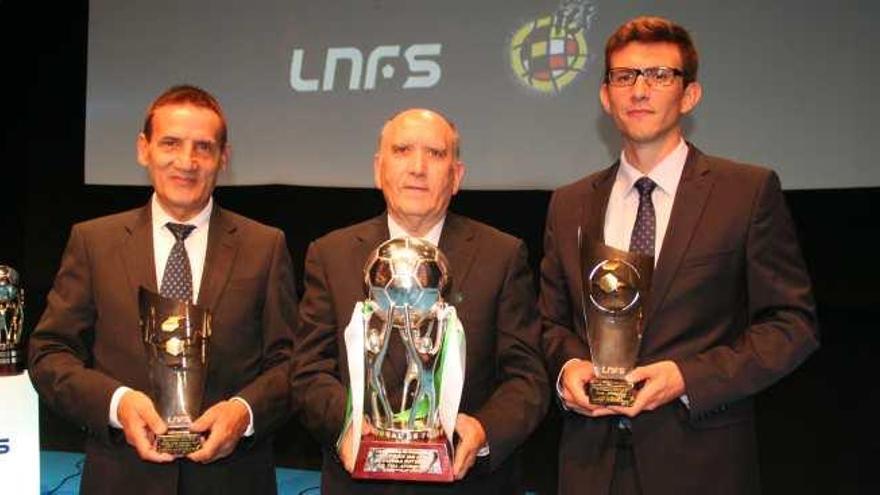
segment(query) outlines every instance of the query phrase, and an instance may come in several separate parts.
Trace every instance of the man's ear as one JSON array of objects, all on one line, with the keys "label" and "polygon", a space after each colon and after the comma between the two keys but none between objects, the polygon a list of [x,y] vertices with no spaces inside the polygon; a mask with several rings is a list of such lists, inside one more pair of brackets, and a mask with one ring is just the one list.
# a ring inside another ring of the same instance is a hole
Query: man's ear
[{"label": "man's ear", "polygon": [[219,161],[220,169],[221,170],[225,171],[228,167],[232,151],[230,143],[226,143],[220,153]]},{"label": "man's ear", "polygon": [[682,114],[686,114],[692,111],[697,105],[700,102],[702,94],[702,88],[699,82],[693,81],[684,88],[684,94],[681,103],[681,108],[680,110]]},{"label": "man's ear", "polygon": [[458,192],[463,181],[464,176],[466,172],[466,167],[464,163],[458,159],[453,165],[453,187],[452,194],[454,195]]},{"label": "man's ear", "polygon": [[382,189],[381,166],[382,168],[380,153],[377,152],[374,156],[373,164],[374,172],[374,183],[377,189]]},{"label": "man's ear", "polygon": [[149,140],[142,131],[138,136],[136,142],[136,151],[137,159],[138,163],[142,166],[147,167],[149,163],[148,159],[149,153]]},{"label": "man's ear", "polygon": [[607,83],[603,83],[600,88],[599,97],[602,106],[604,110],[607,114],[611,114],[610,106],[610,102],[608,92],[608,88]]}]

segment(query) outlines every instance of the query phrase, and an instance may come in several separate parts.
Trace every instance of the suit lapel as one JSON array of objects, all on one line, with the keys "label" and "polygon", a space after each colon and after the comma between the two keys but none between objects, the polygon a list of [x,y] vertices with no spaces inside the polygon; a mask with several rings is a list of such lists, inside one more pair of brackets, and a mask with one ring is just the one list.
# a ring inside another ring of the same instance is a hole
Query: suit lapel
[{"label": "suit lapel", "polygon": [[133,213],[130,221],[125,224],[125,237],[120,254],[122,258],[126,276],[133,301],[138,301],[138,291],[141,286],[158,293],[157,286],[153,244],[152,226],[150,202],[144,207]]},{"label": "suit lapel", "polygon": [[[361,260],[365,263],[370,253],[380,244],[390,238],[390,234],[388,229],[387,214],[382,214],[364,223],[360,229],[355,233],[355,237],[358,241],[357,250],[352,258],[354,260]],[[362,269],[363,265],[358,268]]]},{"label": "suit lapel", "polygon": [[662,304],[668,292],[671,283],[690,244],[712,187],[710,170],[703,154],[690,144],[690,149],[677,191],[660,255],[653,276],[649,307],[646,318],[649,323],[653,315]]},{"label": "suit lapel", "polygon": [[581,215],[582,240],[585,242],[589,240],[601,242],[604,240],[604,226],[607,206],[620,163],[616,163],[607,169],[595,179],[585,192],[585,196],[580,203],[582,208]]},{"label": "suit lapel", "polygon": [[[577,311],[574,315],[575,319],[583,324],[578,326],[585,332],[586,306],[584,280],[585,272],[590,268],[584,267],[584,260],[585,250],[591,243],[604,242],[604,226],[607,206],[620,162],[616,163],[597,176],[585,189],[583,198],[579,201],[580,213],[580,237],[577,241],[576,251],[576,289],[579,297],[576,303]],[[580,335],[586,342],[586,334]]]},{"label": "suit lapel", "polygon": [[475,235],[472,228],[465,219],[452,213],[448,213],[444,224],[439,247],[449,262],[449,267],[452,284],[448,294],[449,302],[454,305],[458,304],[464,296],[461,289],[472,265],[476,248],[473,240]]},{"label": "suit lapel", "polygon": [[231,273],[233,265],[239,246],[238,227],[226,213],[215,203],[210,222],[206,255],[197,304],[208,309],[215,308]]}]

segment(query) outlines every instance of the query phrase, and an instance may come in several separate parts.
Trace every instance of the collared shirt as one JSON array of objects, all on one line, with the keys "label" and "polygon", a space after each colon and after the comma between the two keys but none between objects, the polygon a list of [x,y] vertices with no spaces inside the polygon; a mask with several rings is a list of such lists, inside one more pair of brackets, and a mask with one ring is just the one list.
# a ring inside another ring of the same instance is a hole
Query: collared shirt
[{"label": "collared shirt", "polygon": [[[157,287],[161,287],[162,279],[170,252],[176,240],[171,231],[166,227],[167,223],[183,223],[196,226],[184,242],[191,269],[193,289],[193,302],[197,302],[207,252],[208,236],[211,215],[213,208],[213,198],[209,198],[209,202],[197,215],[185,222],[180,222],[169,215],[159,203],[155,191],[151,199],[151,211],[154,263],[155,261]],[[116,428],[123,428],[118,418],[118,406],[124,393],[131,389],[125,386],[121,386],[115,390],[111,398],[108,416],[109,424]],[[242,403],[247,408],[249,416],[249,424],[243,436],[250,436],[254,434],[252,408],[243,398],[233,397],[229,400],[236,400]]]},{"label": "collared shirt", "polygon": [[688,152],[688,147],[683,138],[674,150],[665,157],[646,175],[641,172],[627,160],[625,153],[621,152],[620,163],[607,206],[604,228],[604,242],[612,247],[628,252],[632,232],[636,219],[639,203],[639,194],[635,187],[635,182],[642,177],[647,176],[657,184],[652,194],[656,222],[654,258],[655,267],[660,254],[679,182],[683,171]]},{"label": "collared shirt", "polygon": [[[424,236],[418,236],[422,239],[432,243],[436,246],[439,246],[439,242],[445,221],[445,216],[433,226],[429,230]],[[389,213],[387,217],[390,238],[395,238],[399,237],[412,236],[405,229],[396,222]]]},{"label": "collared shirt", "polygon": [[184,243],[192,272],[193,301],[197,303],[207,250],[210,219],[213,207],[213,199],[210,197],[208,204],[195,216],[185,222],[181,222],[173,218],[163,209],[154,192],[151,202],[152,230],[154,258],[155,263],[157,287],[161,287],[165,269],[170,252],[176,240],[172,232],[166,227],[166,223],[184,223],[196,227],[184,241]]}]

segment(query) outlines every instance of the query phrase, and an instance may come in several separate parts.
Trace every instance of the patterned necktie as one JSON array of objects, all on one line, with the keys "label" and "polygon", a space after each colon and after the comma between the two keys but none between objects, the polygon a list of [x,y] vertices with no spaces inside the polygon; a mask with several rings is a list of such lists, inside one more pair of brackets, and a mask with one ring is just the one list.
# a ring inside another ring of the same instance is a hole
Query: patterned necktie
[{"label": "patterned necktie", "polygon": [[647,177],[642,177],[636,181],[635,186],[639,193],[639,205],[636,220],[632,231],[629,251],[635,253],[643,254],[651,257],[654,257],[656,221],[654,208],[651,195],[657,184]]},{"label": "patterned necktie", "polygon": [[191,301],[193,293],[192,274],[190,264],[185,246],[184,241],[195,229],[195,225],[179,224],[169,222],[165,225],[172,233],[176,240],[170,252],[165,268],[160,289],[160,294],[165,297],[180,300]]}]

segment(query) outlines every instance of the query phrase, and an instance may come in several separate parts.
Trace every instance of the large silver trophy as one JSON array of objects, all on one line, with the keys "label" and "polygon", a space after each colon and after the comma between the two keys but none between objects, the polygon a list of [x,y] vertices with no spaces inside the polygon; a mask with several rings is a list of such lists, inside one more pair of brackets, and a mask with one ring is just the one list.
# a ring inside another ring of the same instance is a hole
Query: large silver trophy
[{"label": "large silver trophy", "polygon": [[635,400],[633,386],[624,377],[635,367],[639,351],[653,269],[653,258],[639,254],[622,251],[600,243],[590,243],[582,246],[584,308],[586,321],[588,343],[594,370],[594,378],[589,382],[588,391],[589,398],[592,404],[631,406]]},{"label": "large silver trophy", "polygon": [[186,301],[167,298],[141,287],[139,293],[141,331],[147,354],[151,389],[150,394],[158,413],[168,427],[167,433],[156,437],[156,451],[183,456],[200,448],[203,438],[201,434],[189,431],[191,423],[201,414],[207,367],[209,338],[211,333],[211,316],[207,310]]},{"label": "large silver trophy", "polygon": [[364,378],[363,416],[370,432],[360,439],[353,476],[357,478],[432,481],[452,481],[450,414],[454,417],[457,410],[463,376],[463,333],[453,308],[444,302],[443,293],[449,286],[449,269],[445,256],[431,243],[415,238],[397,238],[383,243],[371,255],[365,267],[365,283],[369,298],[362,303],[363,340],[362,351]]},{"label": "large silver trophy", "polygon": [[20,278],[18,272],[10,266],[0,264],[0,376],[18,374],[24,369],[25,351],[22,346],[22,342],[24,319],[24,291],[20,284]]}]

